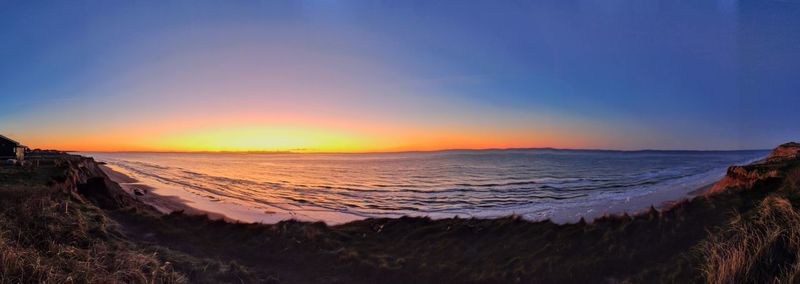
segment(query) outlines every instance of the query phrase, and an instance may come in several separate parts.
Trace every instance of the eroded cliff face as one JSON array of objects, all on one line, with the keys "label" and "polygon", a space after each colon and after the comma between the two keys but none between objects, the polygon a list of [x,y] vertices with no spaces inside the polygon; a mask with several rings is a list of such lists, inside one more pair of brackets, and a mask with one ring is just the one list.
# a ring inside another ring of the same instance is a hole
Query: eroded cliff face
[{"label": "eroded cliff face", "polygon": [[787,160],[798,159],[800,156],[800,143],[790,142],[792,143],[787,143],[779,146],[771,152],[767,158],[768,162],[770,160],[774,161]]},{"label": "eroded cliff face", "polygon": [[64,176],[55,179],[51,186],[58,190],[65,192],[76,192],[96,205],[104,209],[119,209],[134,206],[141,206],[141,203],[137,201],[123,190],[119,185],[110,180],[107,176],[100,168],[94,159],[85,157],[70,155],[63,159],[59,159],[57,163],[65,163],[67,169]]},{"label": "eroded cliff face", "polygon": [[797,166],[800,166],[800,143],[791,142],[779,146],[770,153],[766,159],[749,165],[741,166],[732,166],[728,168],[726,176],[716,183],[712,187],[706,194],[713,194],[727,190],[731,190],[752,188],[756,183],[763,182],[767,182],[771,180],[782,180],[787,178],[794,178],[800,171]]}]

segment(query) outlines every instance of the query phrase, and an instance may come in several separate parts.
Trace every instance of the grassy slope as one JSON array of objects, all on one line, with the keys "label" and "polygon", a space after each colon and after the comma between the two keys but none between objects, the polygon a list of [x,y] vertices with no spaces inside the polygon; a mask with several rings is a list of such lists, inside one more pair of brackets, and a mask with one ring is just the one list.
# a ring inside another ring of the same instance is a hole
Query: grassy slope
[{"label": "grassy slope", "polygon": [[701,265],[706,281],[712,283],[797,283],[800,279],[800,208],[800,159],[765,165],[746,166],[755,172],[765,172],[776,169],[783,177],[770,179],[775,186],[768,187],[756,184],[755,188],[723,193],[716,198],[734,198],[738,195],[752,194],[754,190],[771,190],[764,198],[752,199],[752,203],[757,203],[752,210],[740,210],[729,219],[721,231],[701,243],[698,249],[702,255]]},{"label": "grassy slope", "polygon": [[[191,281],[186,275],[194,268],[198,270],[191,275],[212,282],[240,283],[237,274],[242,274],[241,267],[213,259],[205,259],[188,256],[182,253],[132,241],[123,235],[117,223],[110,219],[107,211],[102,210],[68,185],[77,173],[75,164],[80,158],[67,156],[54,156],[33,169],[0,165],[0,283],[185,283]],[[147,207],[130,206],[137,209],[140,215],[154,216],[152,211],[139,209]],[[181,271],[177,272],[174,266],[181,266]]]},{"label": "grassy slope", "polygon": [[110,221],[102,211],[73,193],[58,190],[46,184],[52,183],[53,178],[63,176],[67,166],[47,165],[31,170],[15,167],[0,167],[0,283],[43,283],[126,282],[130,283],[161,282],[181,282],[186,278],[150,255],[140,251],[110,228]]},{"label": "grassy slope", "polygon": [[513,217],[490,220],[466,219],[431,220],[424,218],[372,219],[337,226],[291,221],[270,225],[234,224],[181,214],[157,215],[142,206],[102,211],[78,194],[58,191],[43,185],[65,169],[41,167],[32,172],[5,168],[17,172],[0,174],[0,245],[3,249],[0,279],[4,283],[72,280],[76,282],[228,282],[339,283],[530,282],[544,283],[611,282],[739,282],[743,280],[792,279],[800,268],[795,255],[800,247],[800,221],[796,208],[800,206],[798,161],[789,161],[776,166],[788,173],[786,177],[761,180],[752,189],[727,192],[678,204],[671,211],[653,212],[633,217],[621,216],[604,218],[589,224],[556,225],[549,222],[530,222]]}]

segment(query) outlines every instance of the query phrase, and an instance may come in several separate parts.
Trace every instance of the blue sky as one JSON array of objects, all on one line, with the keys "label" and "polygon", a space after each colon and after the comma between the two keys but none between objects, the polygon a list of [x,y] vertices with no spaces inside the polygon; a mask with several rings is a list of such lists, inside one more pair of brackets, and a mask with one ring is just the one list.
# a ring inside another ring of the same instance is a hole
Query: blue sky
[{"label": "blue sky", "polygon": [[[791,140],[800,140],[798,108],[800,101],[800,1],[719,1],[383,1],[68,1],[0,1],[0,131],[45,147],[48,142],[75,148],[77,144],[51,141],[79,141],[78,135],[97,140],[129,139],[119,131],[121,127],[134,134],[196,133],[215,128],[287,125],[320,128],[370,141],[370,150],[451,147],[557,147],[635,149],[740,149],[767,148]],[[157,140],[118,145],[107,149],[159,149]],[[169,125],[157,130],[146,129],[141,123]]]}]

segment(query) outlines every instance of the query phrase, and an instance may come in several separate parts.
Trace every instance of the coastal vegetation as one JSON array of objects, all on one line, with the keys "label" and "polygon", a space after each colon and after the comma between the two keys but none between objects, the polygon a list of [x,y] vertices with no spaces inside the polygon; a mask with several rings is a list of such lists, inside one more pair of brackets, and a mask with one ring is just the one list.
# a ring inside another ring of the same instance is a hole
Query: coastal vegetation
[{"label": "coastal vegetation", "polygon": [[67,157],[57,157],[48,164],[33,168],[11,167],[7,166],[0,168],[2,182],[0,186],[0,283],[69,283],[108,282],[127,283],[182,282],[185,277],[154,256],[138,249],[119,234],[103,211],[85,200],[75,192],[56,186],[56,180],[65,181],[63,174],[69,170],[69,163],[63,163]]},{"label": "coastal vegetation", "polygon": [[495,219],[471,219],[455,218],[435,220],[427,218],[368,219],[335,226],[290,220],[272,224],[244,224],[177,212],[162,214],[111,182],[92,159],[66,154],[48,155],[26,167],[0,166],[0,283],[48,282],[53,283],[205,283],[464,283],[589,283],[694,282],[699,283],[794,282],[800,273],[800,162],[797,144],[786,144],[763,162],[729,168],[728,175],[704,196],[678,202],[661,212],[654,208],[635,214],[603,217],[590,223],[556,224],[549,221],[531,222],[515,216]]}]

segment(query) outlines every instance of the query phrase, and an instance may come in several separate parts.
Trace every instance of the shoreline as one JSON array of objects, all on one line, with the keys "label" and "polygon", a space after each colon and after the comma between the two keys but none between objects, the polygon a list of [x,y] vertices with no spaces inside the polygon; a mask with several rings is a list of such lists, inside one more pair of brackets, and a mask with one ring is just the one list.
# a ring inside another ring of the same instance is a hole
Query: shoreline
[{"label": "shoreline", "polygon": [[[177,196],[162,195],[158,193],[156,188],[142,183],[134,178],[112,169],[106,165],[99,165],[99,167],[108,177],[113,182],[117,184],[127,193],[133,198],[153,207],[161,213],[166,214],[178,211],[181,211],[188,215],[207,215],[210,219],[215,220],[222,219],[228,221],[237,221],[220,213],[201,210],[189,205],[188,201]],[[136,191],[144,193],[137,196]]]},{"label": "shoreline", "polygon": [[[796,199],[800,185],[800,144],[791,144],[797,154],[772,157],[764,163],[730,167],[724,179],[714,185],[715,190],[705,191],[707,187],[686,191],[699,197],[676,203],[663,210],[650,210],[636,214],[609,215],[587,222],[556,224],[552,220],[530,221],[518,215],[493,218],[453,218],[435,219],[422,217],[373,218],[332,226],[323,223],[291,220],[268,224],[230,222],[225,218],[210,220],[206,214],[191,215],[180,212],[163,216],[155,207],[143,203],[143,195],[169,199],[168,193],[155,189],[143,194],[130,193],[146,183],[101,167],[94,159],[73,155],[53,156],[31,169],[10,165],[0,170],[7,174],[0,200],[5,210],[0,219],[6,232],[0,235],[0,245],[10,267],[20,267],[13,276],[21,282],[41,282],[42,278],[57,283],[78,279],[84,282],[100,279],[121,283],[137,282],[144,275],[151,275],[153,282],[276,283],[534,283],[590,283],[602,280],[613,283],[691,282],[713,282],[715,275],[746,275],[756,283],[798,276],[797,246],[787,247],[785,240],[796,240],[800,233],[800,200]],[[731,251],[738,252],[752,265],[727,269]],[[788,251],[792,258],[775,258],[775,251]],[[176,199],[183,206],[192,206],[191,200]],[[762,238],[763,234],[778,232],[775,238]]]},{"label": "shoreline", "polygon": [[[292,220],[315,222],[322,221],[329,225],[338,225],[360,220],[385,218],[416,217],[429,217],[433,219],[464,218],[493,219],[516,215],[533,222],[549,220],[557,224],[568,224],[578,222],[582,219],[588,223],[605,216],[641,214],[653,208],[660,211],[667,209],[683,201],[693,199],[704,194],[720,179],[718,178],[701,186],[681,187],[679,183],[664,190],[629,196],[624,199],[609,199],[571,207],[567,206],[551,209],[550,214],[534,216],[530,213],[497,215],[491,213],[470,215],[441,213],[437,214],[410,214],[384,217],[364,216],[320,209],[308,208],[286,208],[264,204],[258,205],[272,207],[266,210],[261,210],[237,203],[229,202],[198,195],[187,190],[158,183],[149,183],[138,180],[111,165],[103,164],[99,167],[114,182],[120,185],[123,190],[134,198],[152,206],[164,214],[181,211],[188,215],[208,215],[210,219],[221,219],[231,222],[274,224],[281,221]],[[136,190],[143,194],[137,195]]]},{"label": "shoreline", "polygon": [[[181,188],[137,180],[126,173],[122,170],[106,164],[100,167],[112,181],[120,185],[126,193],[138,200],[154,207],[162,213],[167,214],[177,211],[182,211],[189,215],[208,215],[213,219],[222,219],[233,222],[272,224],[287,220],[293,220],[313,222],[328,220],[336,220],[328,223],[329,225],[342,224],[366,218],[360,216],[340,214],[307,208],[293,208],[287,209],[265,204],[260,205],[267,207],[263,210],[206,196],[201,196]],[[136,195],[134,190],[140,190],[144,195]]]}]

